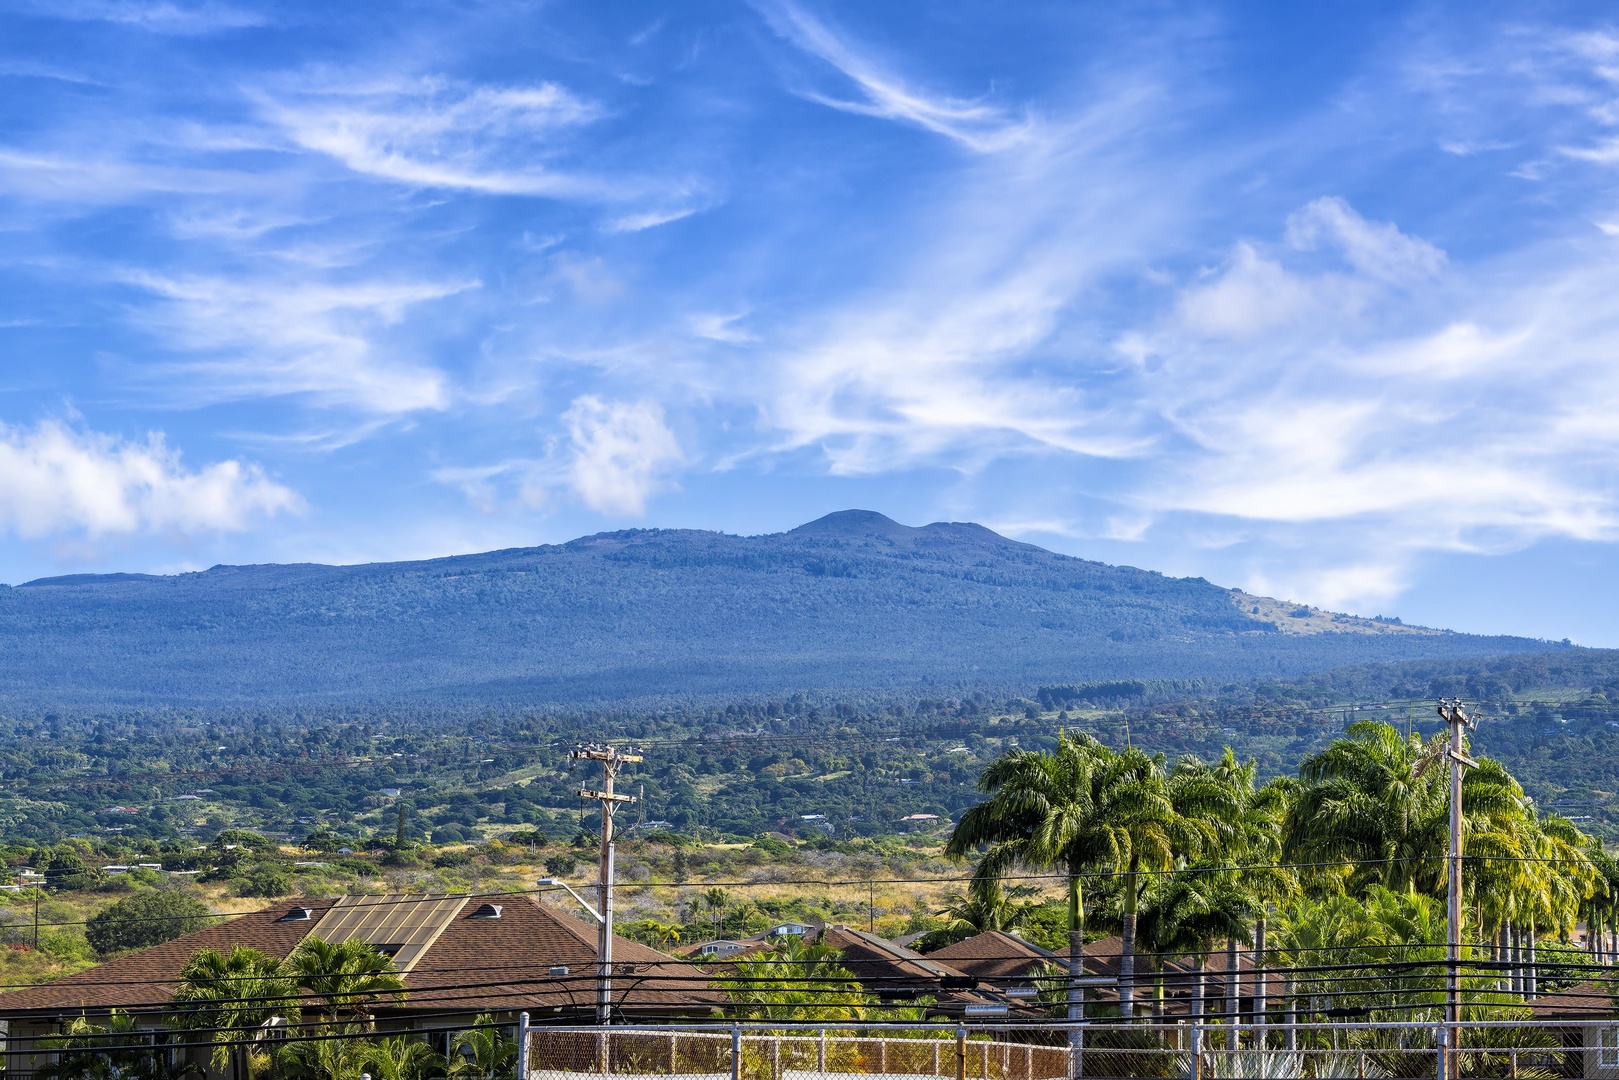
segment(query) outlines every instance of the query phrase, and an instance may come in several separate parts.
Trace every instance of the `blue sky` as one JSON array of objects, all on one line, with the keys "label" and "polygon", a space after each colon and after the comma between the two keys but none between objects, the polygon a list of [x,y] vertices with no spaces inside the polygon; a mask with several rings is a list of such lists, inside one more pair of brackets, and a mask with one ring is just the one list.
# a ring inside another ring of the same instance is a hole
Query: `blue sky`
[{"label": "blue sky", "polygon": [[1619,21],[1604,4],[858,3],[823,2],[260,4],[219,0],[0,0],[0,581],[82,570],[183,571],[223,562],[384,560],[533,544],[634,525],[776,532],[840,507],[876,508],[902,521],[973,520],[1047,547],[1347,610],[1467,629],[1619,645],[1619,303]]}]

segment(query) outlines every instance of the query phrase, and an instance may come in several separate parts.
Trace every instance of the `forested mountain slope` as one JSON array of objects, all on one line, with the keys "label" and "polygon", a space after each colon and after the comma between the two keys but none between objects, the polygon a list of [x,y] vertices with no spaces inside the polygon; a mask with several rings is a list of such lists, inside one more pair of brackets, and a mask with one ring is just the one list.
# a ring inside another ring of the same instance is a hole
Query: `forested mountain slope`
[{"label": "forested mountain slope", "polygon": [[129,705],[209,706],[450,702],[555,705],[701,700],[721,695],[862,689],[922,692],[1115,678],[1242,678],[1295,675],[1358,663],[1550,649],[1546,642],[1453,634],[1298,610],[1300,632],[1281,633],[1285,607],[1209,584],[1059,555],[971,524],[941,523],[910,529],[875,513],[847,510],[782,534],[742,537],[693,530],[637,530],[597,535],[557,545],[415,562],[348,566],[300,565],[223,566],[178,576],[78,575],[0,589],[0,704],[83,708]]}]

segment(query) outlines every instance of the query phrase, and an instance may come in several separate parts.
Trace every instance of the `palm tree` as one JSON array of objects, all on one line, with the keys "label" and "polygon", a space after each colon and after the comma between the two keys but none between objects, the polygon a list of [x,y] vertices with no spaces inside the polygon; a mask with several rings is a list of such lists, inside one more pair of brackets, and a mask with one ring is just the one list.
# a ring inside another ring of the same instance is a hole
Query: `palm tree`
[{"label": "palm tree", "polygon": [[364,1028],[351,1024],[340,1027],[326,1027],[314,1037],[290,1040],[277,1052],[278,1075],[290,1077],[294,1080],[359,1080],[375,1054],[376,1046],[365,1037]]},{"label": "palm tree", "polygon": [[819,942],[808,943],[798,936],[788,936],[766,953],[734,962],[732,974],[717,982],[717,987],[728,995],[740,1015],[752,1019],[808,1021],[842,1021],[862,1019],[871,1000],[853,973],[842,964],[839,951]]},{"label": "palm tree", "polygon": [[713,919],[715,928],[713,935],[717,938],[721,937],[723,928],[723,916],[730,899],[729,895],[723,888],[713,887],[700,894],[699,900],[707,906]]},{"label": "palm tree", "polygon": [[[988,846],[978,873],[999,877],[1017,865],[1041,869],[1061,867],[1068,882],[1069,968],[1072,979],[1081,977],[1083,968],[1083,919],[1082,874],[1094,868],[1104,868],[1123,878],[1119,997],[1121,1017],[1132,1018],[1136,924],[1142,873],[1169,869],[1178,854],[1193,854],[1215,833],[1214,818],[1203,814],[1222,799],[1218,784],[1189,780],[1180,794],[1186,806],[1198,815],[1193,820],[1178,813],[1164,774],[1163,760],[1133,748],[1114,750],[1083,733],[1062,732],[1052,753],[1014,750],[988,765],[978,785],[990,798],[965,812],[952,834],[946,853],[959,859],[983,844]],[[1070,994],[1070,1018],[1083,1018],[1077,989]]]},{"label": "palm tree", "polygon": [[[1293,871],[1278,865],[1282,852],[1282,828],[1299,789],[1296,780],[1279,777],[1259,786],[1257,761],[1239,762],[1228,746],[1221,760],[1211,767],[1192,757],[1182,757],[1170,779],[1172,793],[1192,787],[1193,778],[1206,778],[1224,786],[1227,804],[1206,806],[1201,816],[1215,818],[1221,826],[1218,836],[1220,862],[1242,870],[1235,882],[1245,897],[1253,922],[1252,935],[1227,936],[1227,1013],[1234,1013],[1239,993],[1237,941],[1244,940],[1254,945],[1254,1017],[1263,1026],[1266,1014],[1266,937],[1269,905],[1285,903],[1298,894],[1299,882]],[[1184,816],[1195,816],[1184,798],[1176,798],[1177,808]]]},{"label": "palm tree", "polygon": [[[1140,940],[1163,959],[1187,956],[1194,976],[1190,1009],[1194,1032],[1204,1010],[1206,957],[1219,941],[1249,941],[1248,922],[1252,899],[1233,872],[1225,868],[1190,867],[1156,884],[1145,896],[1139,922]],[[1228,968],[1226,976],[1228,986],[1235,974]]]},{"label": "palm tree", "polygon": [[[1304,862],[1343,862],[1353,867],[1346,885],[1357,894],[1373,883],[1396,889],[1415,889],[1434,896],[1443,895],[1449,839],[1449,788],[1444,768],[1433,768],[1448,747],[1439,735],[1425,745],[1417,734],[1403,738],[1391,724],[1362,720],[1322,752],[1304,760],[1300,767],[1301,788],[1288,816],[1283,853],[1288,859]],[[1526,805],[1522,789],[1498,762],[1484,757],[1464,778],[1463,800],[1465,832],[1509,829],[1523,820]]]},{"label": "palm tree", "polygon": [[375,1004],[386,997],[401,1003],[405,996],[405,986],[391,958],[369,943],[356,939],[333,944],[312,936],[304,939],[285,960],[283,971],[297,986],[322,1001],[327,1022],[352,1021],[364,1026],[369,1024]]},{"label": "palm tree", "polygon": [[481,1014],[474,1019],[475,1027],[457,1032],[450,1038],[447,1075],[452,1080],[508,1080],[515,1074],[519,1055],[517,1041],[507,1038],[501,1028],[495,1025],[491,1014]]},{"label": "palm tree", "polygon": [[210,1032],[215,1045],[211,1055],[212,1067],[221,1072],[230,1064],[250,1077],[258,1074],[267,1060],[264,1054],[235,1054],[230,1044],[254,1033],[276,1015],[294,1023],[299,1015],[299,997],[294,981],[283,972],[281,963],[258,950],[243,946],[234,946],[227,955],[207,948],[192,955],[180,972],[180,982],[171,1000],[181,1007],[172,1018],[176,1027]]},{"label": "palm tree", "polygon": [[435,1074],[444,1068],[444,1059],[432,1051],[425,1041],[407,1036],[398,1036],[376,1040],[369,1044],[369,1054],[365,1060],[366,1067],[375,1080],[419,1080],[426,1075]]},{"label": "palm tree", "polygon": [[74,1019],[62,1034],[41,1038],[36,1045],[37,1051],[55,1056],[53,1062],[35,1067],[33,1075],[44,1080],[173,1080],[203,1072],[195,1063],[171,1069],[165,1050],[148,1044],[142,1047],[143,1037],[138,1022],[124,1011],[113,1009],[105,1026],[95,1024],[83,1015]]},{"label": "palm tree", "polygon": [[1014,903],[1000,879],[980,872],[974,874],[965,896],[956,892],[946,893],[947,906],[938,914],[951,918],[948,932],[964,937],[990,931],[1009,931],[1018,926],[1030,911],[1030,905]]}]

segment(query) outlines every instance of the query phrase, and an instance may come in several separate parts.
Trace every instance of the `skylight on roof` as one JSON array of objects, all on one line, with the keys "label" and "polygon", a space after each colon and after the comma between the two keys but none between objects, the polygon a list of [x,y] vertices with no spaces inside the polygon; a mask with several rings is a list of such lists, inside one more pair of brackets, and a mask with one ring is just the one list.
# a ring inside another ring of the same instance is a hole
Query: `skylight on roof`
[{"label": "skylight on roof", "polygon": [[475,919],[497,919],[502,916],[503,905],[488,903],[484,903],[468,917]]}]

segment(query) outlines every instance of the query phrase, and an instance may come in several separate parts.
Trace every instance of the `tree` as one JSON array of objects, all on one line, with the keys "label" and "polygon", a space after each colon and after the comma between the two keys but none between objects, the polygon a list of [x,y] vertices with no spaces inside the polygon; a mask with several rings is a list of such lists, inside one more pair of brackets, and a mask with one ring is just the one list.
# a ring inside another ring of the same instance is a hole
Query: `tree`
[{"label": "tree", "polygon": [[[211,1062],[216,1071],[224,1071],[232,1056],[229,1044],[250,1037],[276,1015],[292,1023],[299,1017],[299,998],[295,984],[282,969],[282,964],[259,950],[237,945],[227,955],[208,948],[195,953],[180,971],[180,983],[171,1000],[179,1007],[172,1018],[176,1027],[205,1032],[215,1044]],[[261,1055],[247,1055],[245,1063],[248,1076],[257,1076],[266,1062]]]},{"label": "tree", "polygon": [[927,953],[977,934],[992,931],[1011,931],[1020,926],[1035,908],[1034,904],[1014,902],[1013,895],[1026,896],[1038,890],[1025,886],[1007,890],[998,877],[975,873],[966,893],[950,892],[945,894],[946,906],[938,914],[951,920],[948,924],[924,935],[911,945],[919,952]]},{"label": "tree", "polygon": [[842,965],[840,952],[819,942],[809,943],[796,936],[789,936],[762,954],[733,962],[732,973],[717,981],[716,986],[730,997],[738,1014],[747,1018],[792,1021],[845,1021],[862,1019],[871,1000],[852,972]]},{"label": "tree", "polygon": [[[1191,867],[1156,883],[1145,894],[1139,922],[1139,937],[1149,950],[1163,957],[1187,956],[1191,961],[1193,986],[1190,1010],[1194,1025],[1204,1013],[1206,957],[1220,941],[1249,941],[1248,921],[1254,900],[1231,869]],[[1228,987],[1235,971],[1228,967],[1226,975]]]},{"label": "tree", "polygon": [[[1234,1012],[1240,995],[1238,941],[1255,945],[1254,1014],[1261,1025],[1266,1015],[1266,982],[1258,970],[1264,968],[1269,905],[1287,902],[1299,892],[1296,873],[1280,866],[1283,827],[1299,786],[1291,779],[1277,778],[1259,786],[1256,761],[1239,762],[1228,746],[1219,762],[1210,767],[1192,756],[1183,757],[1168,779],[1172,801],[1180,814],[1219,822],[1215,844],[1205,844],[1205,856],[1217,854],[1222,865],[1240,870],[1226,885],[1238,891],[1252,921],[1252,933],[1227,935],[1227,1012]],[[1224,788],[1221,796],[1211,801],[1199,792],[1211,782]],[[1237,904],[1236,894],[1226,896],[1227,906]]]},{"label": "tree", "polygon": [[302,940],[284,962],[283,973],[299,987],[320,1000],[327,1023],[355,1022],[365,1026],[371,1020],[373,1007],[382,999],[405,1000],[404,981],[394,968],[393,960],[369,943],[356,939],[333,944],[312,936]]},{"label": "tree", "polygon": [[367,1039],[361,1026],[352,1024],[320,1031],[318,1037],[286,1041],[277,1052],[278,1074],[300,1080],[359,1080],[378,1048]]},{"label": "tree", "polygon": [[[1194,854],[1216,834],[1219,808],[1230,798],[1215,781],[1188,780],[1180,794],[1193,817],[1178,814],[1165,778],[1161,760],[1132,747],[1116,751],[1081,733],[1062,732],[1052,753],[1015,750],[989,764],[978,785],[990,798],[965,812],[952,834],[946,853],[961,859],[980,845],[988,845],[979,872],[999,876],[1018,865],[1039,869],[1061,868],[1067,876],[1069,905],[1069,965],[1072,978],[1083,975],[1083,902],[1080,881],[1087,869],[1105,868],[1123,877],[1119,997],[1121,1016],[1132,1018],[1136,923],[1142,872],[1169,869],[1177,855]],[[1071,1018],[1080,1018],[1077,993],[1071,1000]]]},{"label": "tree", "polygon": [[210,909],[202,900],[188,893],[175,890],[139,891],[110,905],[93,915],[86,923],[85,936],[91,947],[104,958],[118,952],[147,947],[175,939],[210,925]]},{"label": "tree", "polygon": [[446,1062],[421,1039],[405,1036],[396,1036],[372,1041],[365,1063],[375,1080],[420,1080],[425,1076],[438,1073],[444,1069]]},{"label": "tree", "polygon": [[202,1070],[193,1064],[176,1068],[169,1065],[167,1051],[158,1047],[140,1045],[139,1024],[124,1011],[113,1009],[105,1026],[97,1025],[82,1015],[71,1022],[64,1033],[40,1039],[36,1045],[37,1052],[55,1055],[56,1061],[35,1067],[33,1076],[42,1080],[177,1080],[181,1077],[201,1074]]},{"label": "tree", "polygon": [[730,901],[730,896],[724,889],[713,887],[702,892],[699,897],[700,901],[708,908],[714,923],[714,932],[716,939],[722,935],[724,913]]},{"label": "tree", "polygon": [[47,887],[54,891],[75,891],[88,888],[95,884],[97,874],[86,862],[80,852],[68,843],[63,843],[52,850],[42,869]]},{"label": "tree", "polygon": [[450,1080],[510,1080],[515,1074],[519,1051],[517,1042],[506,1037],[500,1027],[496,1026],[490,1014],[480,1014],[475,1019],[473,1028],[457,1032],[450,1038],[447,1075]]},{"label": "tree", "polygon": [[242,877],[236,888],[237,895],[247,897],[275,898],[287,895],[292,890],[291,879],[284,867],[276,863],[268,862],[255,865]]},{"label": "tree", "polygon": [[[1397,889],[1412,888],[1433,896],[1443,895],[1449,843],[1449,772],[1440,761],[1447,744],[1439,735],[1425,745],[1417,734],[1403,738],[1391,724],[1361,720],[1321,753],[1308,757],[1300,766],[1301,787],[1287,820],[1283,856],[1300,862],[1342,862],[1352,867],[1347,887],[1358,893],[1374,883]],[[1527,809],[1522,789],[1498,762],[1485,758],[1465,775],[1463,792],[1464,828],[1469,833],[1508,831],[1522,824]]]}]

